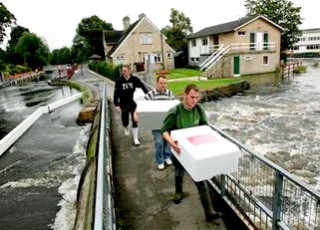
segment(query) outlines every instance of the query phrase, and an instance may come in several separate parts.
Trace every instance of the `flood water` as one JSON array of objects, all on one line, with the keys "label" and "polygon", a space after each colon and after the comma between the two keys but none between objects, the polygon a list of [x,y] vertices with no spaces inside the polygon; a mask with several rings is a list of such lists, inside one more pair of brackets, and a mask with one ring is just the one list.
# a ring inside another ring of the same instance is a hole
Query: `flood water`
[{"label": "flood water", "polygon": [[320,190],[320,133],[319,129],[320,125],[320,67],[311,63],[304,63],[307,67],[307,73],[288,78],[278,81],[275,79],[263,86],[254,86],[244,94],[207,103],[203,105],[210,115],[209,119],[211,123],[241,142],[254,151],[263,155],[292,173],[296,175],[316,189]]},{"label": "flood water", "polygon": [[[0,229],[72,229],[76,211],[75,202],[79,179],[86,159],[86,147],[90,131],[89,126],[77,126],[76,121],[79,112],[82,107],[80,101],[76,101],[42,116],[5,154],[0,157]],[[50,87],[45,81],[29,83],[23,86],[12,86],[0,90],[0,132],[1,138],[9,132],[39,107],[78,93],[79,92],[68,87]]]}]

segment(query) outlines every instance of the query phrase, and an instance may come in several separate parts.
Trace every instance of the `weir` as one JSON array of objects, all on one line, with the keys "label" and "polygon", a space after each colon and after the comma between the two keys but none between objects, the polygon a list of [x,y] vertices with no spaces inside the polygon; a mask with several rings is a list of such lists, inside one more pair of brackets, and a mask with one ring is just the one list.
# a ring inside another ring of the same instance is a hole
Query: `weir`
[{"label": "weir", "polygon": [[79,99],[82,97],[82,93],[79,93],[74,95],[56,102],[49,104],[46,106],[42,106],[35,111],[27,118],[22,122],[3,138],[0,141],[0,156],[13,144],[39,119],[42,115],[48,113],[53,110],[63,106],[71,102]]}]

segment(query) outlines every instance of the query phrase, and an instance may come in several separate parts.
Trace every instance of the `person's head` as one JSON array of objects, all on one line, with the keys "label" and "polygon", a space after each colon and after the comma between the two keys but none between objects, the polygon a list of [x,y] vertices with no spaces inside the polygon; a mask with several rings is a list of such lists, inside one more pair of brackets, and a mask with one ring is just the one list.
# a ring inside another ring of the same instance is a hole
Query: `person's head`
[{"label": "person's head", "polygon": [[157,90],[159,90],[161,92],[165,92],[165,91],[167,88],[167,80],[166,76],[162,75],[159,75],[156,79],[156,86]]},{"label": "person's head", "polygon": [[184,105],[187,109],[191,109],[196,105],[200,98],[200,89],[194,84],[190,84],[186,86],[184,93]]},{"label": "person's head", "polygon": [[129,77],[131,73],[131,69],[130,65],[126,64],[122,66],[122,75],[126,78],[128,78]]}]

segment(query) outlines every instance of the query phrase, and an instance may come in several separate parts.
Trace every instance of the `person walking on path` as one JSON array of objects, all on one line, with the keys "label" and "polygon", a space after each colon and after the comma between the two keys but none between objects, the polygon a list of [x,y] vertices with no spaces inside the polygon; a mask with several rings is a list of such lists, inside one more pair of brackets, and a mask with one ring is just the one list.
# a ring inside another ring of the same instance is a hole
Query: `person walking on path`
[{"label": "person walking on path", "polygon": [[141,88],[145,94],[148,90],[139,78],[131,74],[131,69],[129,65],[122,65],[122,76],[116,80],[115,84],[114,93],[114,100],[115,110],[120,113],[121,112],[122,123],[125,129],[125,135],[128,136],[130,132],[129,118],[131,114],[132,132],[134,145],[136,146],[140,145],[138,138],[138,118],[135,112],[137,106],[133,98],[134,94],[136,88]]},{"label": "person walking on path", "polygon": [[[178,143],[171,138],[170,133],[171,130],[185,128],[208,124],[207,118],[204,111],[202,107],[197,103],[200,98],[200,90],[195,84],[191,84],[186,86],[183,97],[183,102],[170,109],[163,123],[163,126],[161,130],[164,139],[167,141],[177,154],[181,154],[181,150]],[[223,216],[219,213],[215,213],[212,206],[212,200],[210,195],[208,186],[207,181],[203,181],[197,182],[194,181],[199,193],[200,199],[204,210],[206,221],[210,222]],[[175,170],[175,193],[173,199],[173,203],[179,204],[185,196],[183,192],[183,178],[185,171],[184,167],[180,163],[173,155],[172,159]]]},{"label": "person walking on path", "polygon": [[[159,170],[163,170],[165,168],[165,164],[168,165],[172,165],[171,157],[172,155],[170,148],[170,145],[163,139],[160,128],[159,130],[152,130],[153,138],[154,136],[155,148],[155,157],[157,165]],[[156,88],[148,92],[144,97],[145,100],[171,100],[175,99],[173,92],[167,89],[167,80],[166,76],[162,75],[159,75],[156,80]]]}]

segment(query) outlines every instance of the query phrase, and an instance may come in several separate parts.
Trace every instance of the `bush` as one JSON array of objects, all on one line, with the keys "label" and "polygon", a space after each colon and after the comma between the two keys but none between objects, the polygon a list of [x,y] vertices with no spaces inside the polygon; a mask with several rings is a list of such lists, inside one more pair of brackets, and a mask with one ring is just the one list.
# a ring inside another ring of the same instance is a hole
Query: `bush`
[{"label": "bush", "polygon": [[307,67],[305,66],[300,65],[300,66],[295,67],[293,71],[293,73],[298,74],[302,73],[306,73],[307,71]]},{"label": "bush", "polygon": [[89,69],[90,69],[109,79],[114,81],[116,79],[120,76],[120,73],[121,65],[114,66],[104,61],[94,61],[89,64]]}]

